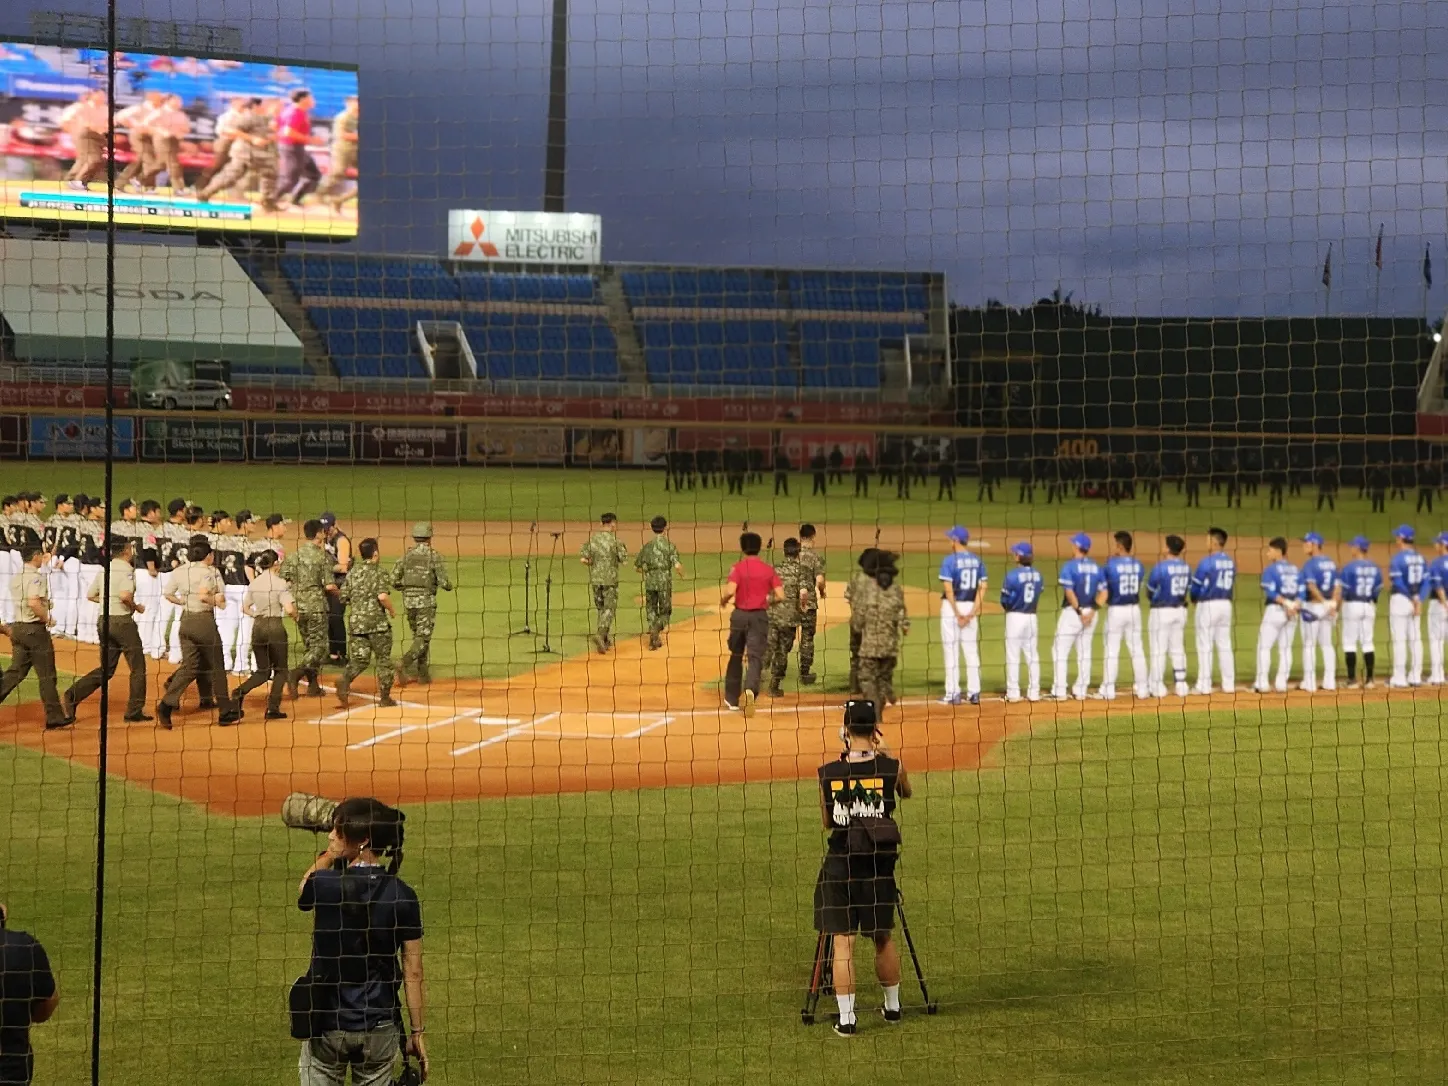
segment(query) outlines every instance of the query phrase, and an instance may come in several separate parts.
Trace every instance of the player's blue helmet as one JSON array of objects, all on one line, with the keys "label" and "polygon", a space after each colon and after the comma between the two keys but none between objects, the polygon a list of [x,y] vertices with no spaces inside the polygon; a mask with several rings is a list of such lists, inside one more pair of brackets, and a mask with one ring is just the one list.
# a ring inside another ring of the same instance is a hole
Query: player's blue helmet
[{"label": "player's blue helmet", "polygon": [[1078,548],[1085,552],[1089,552],[1091,545],[1091,541],[1090,536],[1083,532],[1079,532],[1072,536],[1069,541],[1073,546]]},{"label": "player's blue helmet", "polygon": [[1406,542],[1413,542],[1415,538],[1415,531],[1412,526],[1404,524],[1395,529],[1393,534],[1396,539]]},{"label": "player's blue helmet", "polygon": [[1011,554],[1017,557],[1031,557],[1033,554],[1033,548],[1031,543],[1026,541],[1021,541],[1012,545],[1010,549]]},{"label": "player's blue helmet", "polygon": [[1356,549],[1366,552],[1370,546],[1370,542],[1369,538],[1363,535],[1357,535],[1350,542],[1350,546]]},{"label": "player's blue helmet", "polygon": [[1435,538],[1436,543],[1444,545],[1448,545],[1448,531],[1441,531]]},{"label": "player's blue helmet", "polygon": [[954,542],[964,545],[968,543],[970,538],[970,534],[966,528],[957,524],[945,533],[947,538]]},{"label": "player's blue helmet", "polygon": [[1324,545],[1324,539],[1322,535],[1315,531],[1309,531],[1303,538],[1303,542],[1320,546]]}]

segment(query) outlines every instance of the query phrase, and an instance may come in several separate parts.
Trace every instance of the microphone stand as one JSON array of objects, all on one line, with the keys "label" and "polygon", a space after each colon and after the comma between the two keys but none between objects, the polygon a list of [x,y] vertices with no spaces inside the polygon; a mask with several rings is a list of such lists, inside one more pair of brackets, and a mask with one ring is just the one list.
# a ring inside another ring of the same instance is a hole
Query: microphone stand
[{"label": "microphone stand", "polygon": [[534,649],[535,654],[547,654],[562,655],[559,651],[552,648],[550,643],[551,625],[551,596],[553,580],[553,573],[562,531],[550,532],[552,539],[552,549],[550,554],[548,570],[545,579],[545,611],[543,633],[544,643],[542,647]]},{"label": "microphone stand", "polygon": [[528,550],[525,559],[525,601],[524,624],[521,630],[515,631],[509,636],[531,635],[533,631],[531,627],[531,614],[534,609],[531,588],[531,565],[535,552],[537,521],[530,522]]}]

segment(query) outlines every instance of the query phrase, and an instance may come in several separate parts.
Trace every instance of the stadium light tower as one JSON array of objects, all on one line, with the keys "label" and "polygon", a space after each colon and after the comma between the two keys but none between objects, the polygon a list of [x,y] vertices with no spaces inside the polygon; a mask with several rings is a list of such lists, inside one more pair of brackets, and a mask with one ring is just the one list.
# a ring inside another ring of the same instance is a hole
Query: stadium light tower
[{"label": "stadium light tower", "polygon": [[567,146],[567,85],[568,19],[567,0],[553,0],[553,8],[548,113],[547,122],[543,211],[560,213],[565,211],[566,152]]}]

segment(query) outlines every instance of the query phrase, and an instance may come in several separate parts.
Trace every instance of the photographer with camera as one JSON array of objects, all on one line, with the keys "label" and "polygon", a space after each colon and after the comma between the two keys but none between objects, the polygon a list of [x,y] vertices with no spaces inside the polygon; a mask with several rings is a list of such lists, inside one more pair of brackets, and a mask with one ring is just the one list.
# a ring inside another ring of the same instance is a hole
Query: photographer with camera
[{"label": "photographer with camera", "polygon": [[846,746],[840,757],[819,767],[822,822],[830,836],[815,890],[815,929],[832,942],[831,965],[839,1015],[833,1030],[844,1037],[856,1034],[854,947],[857,933],[870,937],[875,945],[876,972],[884,991],[883,1018],[890,1023],[899,1023],[901,964],[893,933],[898,896],[894,875],[902,836],[892,816],[898,800],[911,797],[911,787],[903,765],[884,748],[875,704],[867,700],[847,701],[840,736]]},{"label": "photographer with camera", "polygon": [[[344,1086],[350,1066],[352,1086],[382,1086],[393,1081],[394,1064],[400,1053],[404,1061],[401,1084],[426,1081],[429,1065],[424,1038],[424,1004],[421,915],[417,893],[397,876],[403,853],[403,813],[371,797],[349,798],[337,804],[304,795],[319,809],[312,820],[330,824],[327,848],[305,873],[300,884],[298,908],[314,915],[312,956],[308,972],[294,984],[291,995],[292,1035],[303,1041],[299,1065],[301,1086]],[[405,998],[411,1028],[404,1047],[399,989]],[[284,807],[287,824],[317,829],[321,826],[293,821]]]},{"label": "photographer with camera", "polygon": [[20,1086],[31,1083],[34,1070],[34,1057],[30,1041],[30,1026],[48,1021],[58,1008],[60,997],[46,951],[39,941],[26,932],[7,929],[8,909],[0,904],[0,1085]]}]

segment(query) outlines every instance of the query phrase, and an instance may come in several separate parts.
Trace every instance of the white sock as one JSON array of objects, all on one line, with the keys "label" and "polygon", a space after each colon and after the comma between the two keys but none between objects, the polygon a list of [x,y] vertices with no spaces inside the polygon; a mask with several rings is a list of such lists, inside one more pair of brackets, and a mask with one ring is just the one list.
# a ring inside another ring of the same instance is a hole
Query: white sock
[{"label": "white sock", "polygon": [[893,1012],[900,1010],[900,987],[898,983],[894,985],[883,986],[885,1010]]},{"label": "white sock", "polygon": [[839,1022],[843,1025],[854,1024],[856,1020],[855,1011],[855,995],[836,995],[839,1012]]}]

